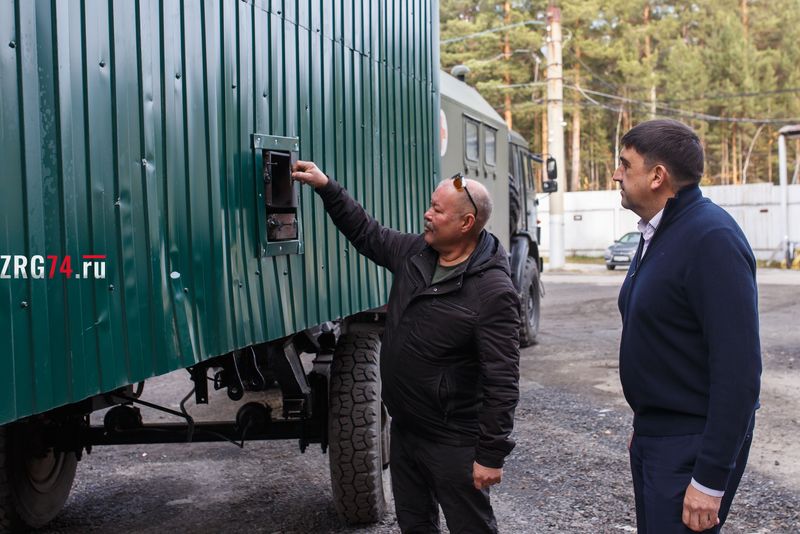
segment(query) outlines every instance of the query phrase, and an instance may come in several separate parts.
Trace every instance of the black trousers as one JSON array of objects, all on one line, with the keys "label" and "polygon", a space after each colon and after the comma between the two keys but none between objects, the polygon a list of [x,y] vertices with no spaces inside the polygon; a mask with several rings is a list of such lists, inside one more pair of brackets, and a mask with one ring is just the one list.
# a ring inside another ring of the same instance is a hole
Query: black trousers
[{"label": "black trousers", "polygon": [[489,489],[478,490],[474,487],[472,474],[475,451],[474,447],[458,447],[432,442],[403,430],[392,424],[391,432],[390,469],[398,523],[402,533],[439,533],[439,505],[441,505],[449,529],[452,534],[471,533],[497,533],[497,526],[490,502]]},{"label": "black trousers", "polygon": [[[686,488],[690,483],[695,462],[702,440],[702,434],[680,436],[656,437],[634,435],[630,451],[630,457],[634,488],[638,534],[658,534],[693,533],[682,521],[683,502]],[[729,511],[747,462],[752,439],[754,419],[737,458],[737,460],[721,502],[719,513],[720,524],[703,532],[710,533],[719,533]]]}]

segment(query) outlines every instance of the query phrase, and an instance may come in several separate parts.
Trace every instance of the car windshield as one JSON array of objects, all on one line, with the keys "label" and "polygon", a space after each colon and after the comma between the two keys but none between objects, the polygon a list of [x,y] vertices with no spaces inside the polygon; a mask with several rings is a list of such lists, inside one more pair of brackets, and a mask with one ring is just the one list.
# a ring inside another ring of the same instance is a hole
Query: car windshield
[{"label": "car windshield", "polygon": [[624,243],[638,243],[640,239],[641,234],[638,232],[629,232],[620,238],[619,242]]}]

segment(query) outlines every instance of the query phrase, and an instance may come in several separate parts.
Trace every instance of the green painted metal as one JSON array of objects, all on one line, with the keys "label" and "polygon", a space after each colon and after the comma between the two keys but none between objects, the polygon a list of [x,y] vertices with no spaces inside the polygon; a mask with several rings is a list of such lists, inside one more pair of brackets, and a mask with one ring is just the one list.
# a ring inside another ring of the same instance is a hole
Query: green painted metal
[{"label": "green painted metal", "polygon": [[328,220],[316,195],[302,190],[303,253],[271,256],[258,253],[265,221],[259,220],[261,183],[250,138],[253,133],[300,138],[300,158],[313,160],[347,187],[379,220],[404,231],[419,231],[428,196],[438,174],[438,6],[435,0],[196,1],[2,0],[0,10],[0,255],[71,257],[77,274],[84,254],[106,254],[106,279],[49,277],[50,263],[46,258],[45,278],[0,279],[0,423],[12,421],[260,342],[271,340],[384,303],[388,294],[389,276],[353,251]]}]

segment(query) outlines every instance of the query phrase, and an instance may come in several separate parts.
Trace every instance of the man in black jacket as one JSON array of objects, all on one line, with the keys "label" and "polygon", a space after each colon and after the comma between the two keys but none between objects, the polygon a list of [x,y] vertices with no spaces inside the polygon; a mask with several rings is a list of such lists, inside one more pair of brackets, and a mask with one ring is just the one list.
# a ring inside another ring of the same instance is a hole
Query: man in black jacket
[{"label": "man in black jacket", "polygon": [[754,256],[744,234],[729,214],[702,196],[698,185],[703,172],[703,149],[697,136],[689,127],[672,120],[653,120],[638,125],[623,136],[620,164],[613,177],[621,186],[621,204],[641,217],[639,227],[643,236],[618,298],[623,324],[620,352],[620,375],[625,396],[634,413],[630,453],[639,533],[718,532],[725,520],[747,462],[759,394],[761,365]]},{"label": "man in black jacket", "polygon": [[335,225],[362,254],[393,273],[381,358],[382,398],[393,419],[390,465],[398,523],[403,532],[439,532],[438,503],[442,506],[450,532],[497,532],[497,527],[489,499],[489,486],[501,482],[503,462],[515,444],[509,437],[518,400],[519,324],[519,300],[509,275],[508,256],[496,237],[483,230],[493,207],[488,192],[480,183],[459,177],[441,182],[432,195],[423,235],[401,233],[378,224],[336,181],[331,180],[311,162],[298,161],[292,178],[315,187]]}]

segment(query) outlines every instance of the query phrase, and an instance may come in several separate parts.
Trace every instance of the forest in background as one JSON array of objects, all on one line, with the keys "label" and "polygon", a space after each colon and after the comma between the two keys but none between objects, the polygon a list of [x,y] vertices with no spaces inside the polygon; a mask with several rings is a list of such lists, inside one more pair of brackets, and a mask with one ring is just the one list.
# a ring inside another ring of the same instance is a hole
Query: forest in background
[{"label": "forest in background", "polygon": [[[528,139],[534,152],[544,152],[541,139],[546,109],[545,95],[546,61],[541,50],[545,45],[545,13],[549,2],[560,8],[563,38],[566,181],[570,191],[615,188],[611,180],[620,136],[636,123],[655,117],[676,118],[694,127],[706,146],[706,167],[703,185],[778,182],[777,141],[779,128],[788,124],[800,124],[800,0],[724,0],[686,1],[610,0],[509,1],[440,0],[441,66],[446,71],[461,63],[471,68],[466,81],[477,88],[503,118],[509,109],[513,128]],[[787,143],[789,182],[800,167],[800,140]],[[485,32],[510,25],[506,30]]]}]

